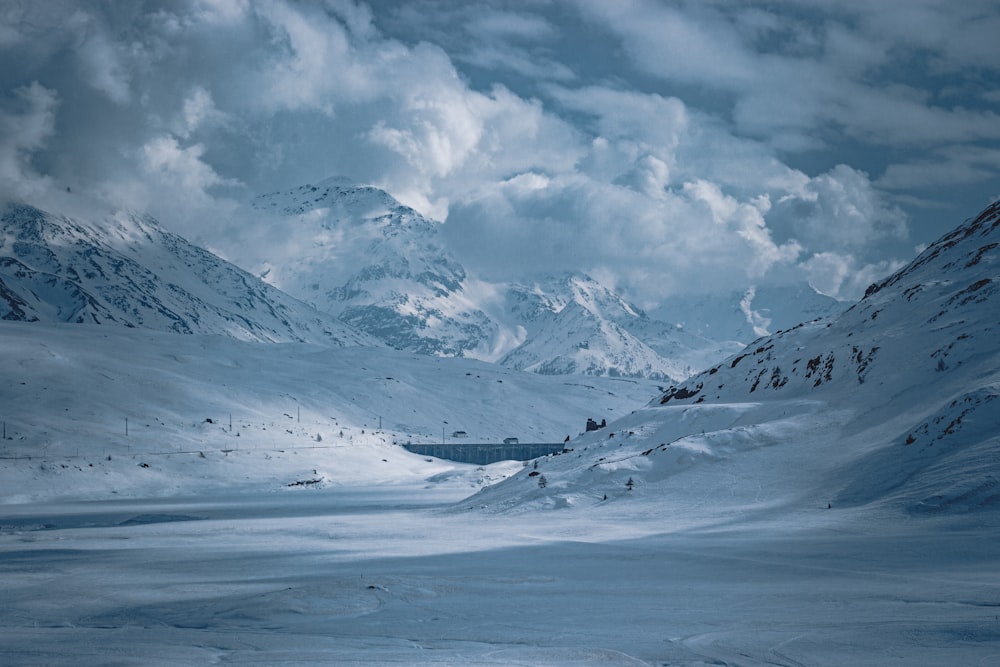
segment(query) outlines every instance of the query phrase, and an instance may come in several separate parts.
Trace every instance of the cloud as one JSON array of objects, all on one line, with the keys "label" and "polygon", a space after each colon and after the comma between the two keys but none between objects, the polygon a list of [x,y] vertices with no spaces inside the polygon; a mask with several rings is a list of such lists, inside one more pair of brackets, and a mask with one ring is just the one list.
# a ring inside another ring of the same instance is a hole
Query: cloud
[{"label": "cloud", "polygon": [[[500,85],[486,94],[469,91],[457,78],[447,77],[421,82],[395,94],[398,112],[388,121],[378,122],[368,136],[376,144],[384,146],[405,159],[407,168],[387,171],[384,184],[405,203],[412,204],[419,201],[410,192],[419,191],[432,200],[435,195],[450,200],[477,199],[501,181],[527,172],[556,173],[571,171],[581,152],[576,135],[570,126],[545,111],[537,100],[524,100]],[[416,206],[442,220],[449,216],[448,209],[441,207],[432,211]]]},{"label": "cloud", "polygon": [[3,187],[0,196],[19,199],[36,195],[40,189],[48,186],[48,178],[37,172],[32,162],[33,154],[43,147],[54,133],[55,115],[60,101],[56,93],[35,81],[28,85],[14,89],[12,97],[0,109],[0,183]]},{"label": "cloud", "polygon": [[775,204],[768,219],[771,225],[786,236],[795,238],[813,250],[834,250],[858,253],[885,238],[905,239],[908,231],[906,214],[888,201],[886,197],[877,191],[866,174],[845,165],[838,165],[830,171],[808,180],[799,191],[781,197]]},{"label": "cloud", "polygon": [[198,130],[213,125],[225,124],[231,122],[229,115],[220,111],[216,106],[211,93],[204,86],[196,85],[184,100],[181,112],[181,116],[175,129],[178,135],[186,138]]},{"label": "cloud", "polygon": [[935,160],[923,159],[889,165],[877,182],[880,187],[891,189],[900,189],[937,188],[986,182],[994,179],[1000,168],[1000,149],[977,146],[956,146],[939,150]]},{"label": "cloud", "polygon": [[712,222],[722,227],[727,235],[743,241],[747,245],[745,250],[747,278],[756,281],[763,277],[772,266],[780,262],[793,262],[803,249],[796,240],[791,240],[781,245],[774,243],[763,215],[771,208],[768,196],[761,196],[750,202],[740,202],[733,197],[723,193],[718,185],[703,180],[685,184],[683,190],[691,200],[707,207]]},{"label": "cloud", "polygon": [[250,4],[249,0],[198,0],[193,7],[193,13],[199,19],[210,23],[231,24],[243,19],[248,13]]},{"label": "cloud", "polygon": [[662,157],[670,157],[680,142],[680,137],[688,128],[689,119],[685,104],[677,98],[615,89],[601,86],[588,86],[574,89],[555,87],[550,88],[550,93],[556,101],[569,110],[586,113],[594,119],[593,130],[602,137],[613,140],[629,140],[641,145],[642,149],[656,151]]},{"label": "cloud", "polygon": [[540,16],[520,14],[516,12],[487,9],[483,11],[478,11],[469,19],[468,28],[471,32],[481,36],[489,35],[494,37],[536,40],[552,36],[555,30],[551,24]]},{"label": "cloud", "polygon": [[346,94],[352,97],[364,96],[371,85],[375,72],[368,71],[356,58],[351,43],[351,37],[346,27],[338,21],[309,6],[299,7],[280,1],[257,5],[257,17],[270,32],[271,44],[274,51],[262,72],[268,95],[256,98],[257,103],[276,109],[319,109],[332,114],[332,99]]},{"label": "cloud", "polygon": [[903,267],[905,263],[901,261],[886,260],[865,264],[851,256],[832,252],[821,252],[813,255],[801,264],[811,286],[821,293],[838,298],[849,295],[854,299],[858,298],[869,285]]},{"label": "cloud", "polygon": [[[559,4],[515,4],[504,7],[491,7],[484,4],[456,3],[449,0],[424,0],[419,2],[391,3],[380,14],[381,24],[394,29],[407,40],[431,42],[443,48],[455,63],[507,77],[512,75],[528,81],[571,81],[578,77],[572,66],[558,59],[551,44],[563,38],[564,16],[544,16],[538,10],[559,8]],[[498,81],[488,81],[487,88]]]},{"label": "cloud", "polygon": [[[438,0],[368,5],[350,0],[193,0],[156,6],[43,2],[0,5],[1,167],[9,182],[96,193],[115,205],[145,208],[177,231],[255,263],[274,251],[277,233],[244,207],[249,197],[338,174],[383,187],[402,201],[439,220],[449,243],[472,271],[510,279],[534,270],[587,270],[605,277],[646,304],[676,291],[741,289],[754,282],[809,280],[840,297],[858,295],[860,276],[887,268],[913,250],[907,214],[921,186],[974,183],[996,173],[1000,125],[992,109],[998,67],[993,44],[963,45],[959,37],[993,25],[984,5],[971,0],[952,12],[943,3],[915,0],[912,12],[877,3],[671,3],[644,0],[514,3],[474,7]],[[910,28],[888,24],[893,13]]]},{"label": "cloud", "polygon": [[238,181],[221,177],[215,170],[201,159],[205,151],[205,146],[197,144],[182,148],[174,137],[158,137],[145,144],[142,148],[145,169],[163,184],[179,188],[189,195],[207,197],[206,190],[214,186],[223,185],[238,185]]},{"label": "cloud", "polygon": [[409,165],[430,177],[445,177],[463,164],[479,143],[484,131],[484,122],[490,114],[489,104],[455,85],[436,80],[426,84],[411,88],[399,96],[400,112],[397,127],[391,127],[385,120],[377,122],[369,134],[371,139],[404,157]]},{"label": "cloud", "polygon": [[596,0],[582,0],[579,5],[622,36],[622,46],[638,66],[650,74],[688,83],[700,83],[720,88],[743,89],[752,86],[760,77],[754,70],[752,54],[745,48],[744,41],[736,26],[704,4],[691,11],[643,0],[626,0],[612,4]]},{"label": "cloud", "polygon": [[93,25],[88,25],[84,32],[83,40],[78,47],[80,68],[86,80],[97,90],[105,94],[113,101],[119,104],[127,103],[130,96],[129,75],[118,48],[124,50],[125,46],[120,47],[112,42],[102,29]]},{"label": "cloud", "polygon": [[548,271],[583,270],[597,274],[616,273],[623,288],[645,303],[655,303],[660,297],[697,286],[699,290],[709,291],[760,280],[776,265],[793,265],[801,250],[797,242],[774,243],[763,216],[768,206],[766,197],[744,202],[724,193],[717,184],[700,180],[657,192],[655,198],[635,187],[595,180],[585,174],[575,173],[549,178],[536,174],[520,175],[474,201],[455,203],[447,228],[452,244],[492,275],[512,277],[541,267]]},{"label": "cloud", "polygon": [[972,94],[960,104],[947,105],[933,96],[940,84],[925,72],[927,61],[941,74],[972,66],[994,77],[1000,69],[1000,45],[986,35],[1000,25],[990,2],[973,2],[954,12],[954,3],[937,0],[901,4],[894,2],[775,6],[771,3],[735,11],[731,3],[711,2],[676,7],[640,0],[610,4],[596,0],[580,0],[579,7],[617,37],[637,68],[654,77],[732,96],[730,111],[739,132],[765,139],[783,150],[810,150],[827,145],[819,128],[828,128],[871,143],[890,145],[992,139],[1000,138],[1000,117]]},{"label": "cloud", "polygon": [[454,244],[489,270],[502,275],[540,264],[555,270],[582,268],[596,273],[614,265],[624,287],[647,304],[670,292],[691,288],[691,277],[696,275],[698,288],[708,290],[769,280],[812,279],[837,298],[854,298],[867,286],[845,278],[833,281],[814,254],[833,251],[854,265],[879,267],[870,261],[886,238],[902,242],[908,235],[907,216],[874,187],[866,174],[842,164],[814,178],[783,165],[757,144],[729,135],[704,115],[690,112],[681,100],[598,87],[552,91],[562,107],[591,118],[576,127],[590,143],[581,142],[582,158],[562,168],[517,174],[491,189],[484,185],[475,198],[453,201],[449,224]]}]

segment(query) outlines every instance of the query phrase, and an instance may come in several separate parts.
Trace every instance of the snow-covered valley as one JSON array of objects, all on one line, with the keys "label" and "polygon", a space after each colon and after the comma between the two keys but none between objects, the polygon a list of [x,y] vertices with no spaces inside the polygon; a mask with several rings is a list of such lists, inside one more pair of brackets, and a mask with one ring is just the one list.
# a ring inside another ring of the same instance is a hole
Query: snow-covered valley
[{"label": "snow-covered valley", "polygon": [[[230,335],[180,334],[125,327],[31,322],[0,322],[4,438],[0,452],[0,649],[4,665],[64,664],[839,665],[990,665],[1000,660],[1000,501],[996,469],[1000,356],[995,337],[1000,206],[996,204],[926,249],[913,263],[871,287],[865,298],[839,316],[780,331],[672,387],[651,380],[527,373],[472,359],[431,357],[387,348],[238,340]],[[466,465],[410,454],[399,443],[450,439],[460,430],[477,442],[511,437],[565,443],[564,452],[524,464]],[[606,419],[607,427],[583,433],[586,418]]]},{"label": "snow-covered valley", "polygon": [[0,0],[0,667],[856,667],[1000,667],[1000,0],[807,2],[800,0],[142,0]]}]

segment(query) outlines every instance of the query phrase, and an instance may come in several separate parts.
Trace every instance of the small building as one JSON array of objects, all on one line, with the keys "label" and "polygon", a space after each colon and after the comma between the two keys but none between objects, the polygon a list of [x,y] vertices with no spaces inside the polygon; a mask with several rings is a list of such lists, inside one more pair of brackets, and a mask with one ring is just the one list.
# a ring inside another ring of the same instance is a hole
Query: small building
[{"label": "small building", "polygon": [[462,430],[458,430],[453,432],[452,435],[453,438],[465,438],[469,437],[467,432]]},{"label": "small building", "polygon": [[503,440],[503,444],[508,445],[514,445],[519,444],[519,442],[518,438],[514,437],[508,437]]},{"label": "small building", "polygon": [[591,418],[587,418],[586,429],[587,432],[599,430],[600,429],[606,427],[606,421],[604,418],[599,424]]}]

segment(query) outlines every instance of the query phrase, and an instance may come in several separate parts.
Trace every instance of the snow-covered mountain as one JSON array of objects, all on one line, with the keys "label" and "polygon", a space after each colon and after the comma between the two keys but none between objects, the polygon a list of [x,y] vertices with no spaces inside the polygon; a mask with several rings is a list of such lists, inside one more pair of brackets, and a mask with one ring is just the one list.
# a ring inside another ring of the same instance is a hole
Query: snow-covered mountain
[{"label": "snow-covered mountain", "polygon": [[[583,374],[679,381],[740,347],[730,338],[717,339],[649,316],[586,274],[544,275],[511,283],[490,282],[471,276],[443,245],[438,224],[403,206],[380,189],[334,179],[258,198],[254,206],[275,216],[275,223],[287,229],[291,247],[278,254],[289,259],[262,265],[263,281],[168,232],[149,217],[128,213],[106,214],[87,220],[51,214],[30,206],[11,204],[4,209],[0,242],[0,296],[4,319],[55,322],[97,322],[185,333],[219,333],[247,340],[322,342],[355,345],[386,344],[394,348],[437,356],[469,357],[545,374]],[[741,334],[739,321],[720,325]]]},{"label": "snow-covered mountain", "polygon": [[383,191],[370,186],[357,186],[337,178],[259,197],[252,203],[257,210],[275,213],[275,224],[286,224],[296,235],[310,240],[295,251],[295,262],[264,264],[264,277],[274,285],[398,349],[442,356],[488,356],[486,347],[499,336],[496,323],[478,307],[477,299],[469,295],[469,280],[464,269],[441,245],[437,232],[438,224],[403,206]]},{"label": "snow-covered mountain", "polygon": [[691,309],[673,308],[671,314],[711,325],[683,327],[674,319],[654,319],[585,273],[529,276],[511,283],[486,281],[472,274],[445,246],[437,223],[402,205],[382,190],[336,178],[258,197],[253,207],[275,215],[274,224],[287,226],[290,236],[310,240],[295,247],[295,262],[262,262],[262,274],[273,284],[395,347],[427,354],[471,357],[533,372],[682,379],[741,347],[743,343],[758,337],[769,322],[770,307],[783,310],[789,326],[801,321],[792,314],[800,311],[808,318],[829,312],[839,304],[814,292],[812,297],[774,293],[763,308],[751,294],[741,293],[735,300],[711,301],[722,314],[716,316],[707,302]]},{"label": "snow-covered mountain", "polygon": [[91,221],[51,214],[29,205],[7,204],[0,218],[0,315],[3,319],[42,322],[102,323],[179,333],[220,334],[240,339],[271,342],[302,341],[335,345],[381,345],[378,341],[301,302],[205,250],[162,228],[150,217],[120,212]]},{"label": "snow-covered mountain", "polygon": [[531,502],[554,505],[592,502],[628,496],[626,486],[653,489],[683,506],[720,493],[742,512],[765,505],[804,508],[882,507],[914,513],[966,511],[1000,507],[1000,475],[996,467],[1000,436],[1000,203],[996,203],[929,247],[908,266],[869,288],[863,299],[838,316],[804,324],[760,339],[738,354],[673,387],[646,408],[574,443],[575,454],[548,458],[538,469],[549,481],[545,489],[533,489],[526,472],[475,498],[500,508]]},{"label": "snow-covered mountain", "polygon": [[511,327],[524,331],[524,342],[498,360],[504,366],[546,374],[578,374],[638,377],[680,380],[722,357],[727,346],[689,333],[676,326],[650,319],[645,313],[588,275],[578,273],[542,277],[532,283],[515,283],[507,286],[505,315]]},{"label": "snow-covered mountain", "polygon": [[632,336],[617,320],[640,317],[632,307],[585,275],[551,278],[528,285],[491,283],[473,277],[443,245],[437,223],[404,206],[376,187],[352,185],[339,178],[259,197],[253,204],[259,210],[276,212],[299,231],[315,241],[293,265],[267,267],[267,280],[398,349],[443,356],[461,356],[499,362],[507,367],[543,372],[681,378],[686,375]]}]

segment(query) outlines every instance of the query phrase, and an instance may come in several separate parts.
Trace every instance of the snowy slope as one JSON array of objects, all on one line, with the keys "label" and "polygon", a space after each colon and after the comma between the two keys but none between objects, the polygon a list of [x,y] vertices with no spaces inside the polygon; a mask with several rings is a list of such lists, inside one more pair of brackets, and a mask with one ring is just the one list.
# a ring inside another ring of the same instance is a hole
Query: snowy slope
[{"label": "snowy slope", "polygon": [[[570,455],[550,457],[537,468],[549,481],[545,489],[535,488],[526,472],[478,496],[474,502],[501,509],[536,503],[548,505],[601,502],[629,496],[641,488],[685,507],[712,500],[718,512],[747,512],[764,507],[813,508],[856,506],[896,508],[912,512],[967,511],[1000,507],[1000,474],[995,467],[1000,440],[1000,337],[1000,204],[995,204],[935,243],[907,267],[870,288],[865,297],[838,317],[800,325],[758,340],[739,354],[670,389],[650,405],[601,431],[581,438]],[[633,477],[633,492],[623,485]]]},{"label": "snowy slope", "polygon": [[588,417],[612,419],[642,405],[658,385],[644,380],[550,377],[512,371],[474,360],[433,358],[384,348],[338,348],[298,343],[274,344],[240,341],[224,336],[187,336],[109,326],[0,322],[0,367],[5,368],[0,394],[6,440],[0,441],[0,501],[58,495],[104,497],[113,491],[125,495],[202,491],[231,486],[276,489],[296,480],[319,479],[326,484],[374,484],[422,481],[435,475],[456,474],[463,485],[484,479],[472,466],[425,460],[392,443],[437,442],[458,430],[467,431],[469,442],[499,442],[506,437],[518,437],[523,442],[558,442],[582,429]]},{"label": "snowy slope", "polygon": [[54,215],[27,205],[7,204],[0,218],[0,318],[36,322],[102,323],[179,333],[217,333],[244,340],[320,342],[333,345],[379,345],[377,341],[310,307],[206,251],[165,230],[149,217],[121,213],[90,221]]}]

